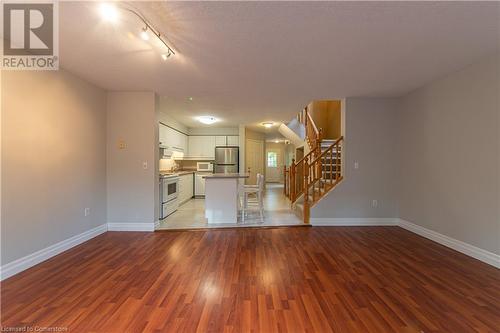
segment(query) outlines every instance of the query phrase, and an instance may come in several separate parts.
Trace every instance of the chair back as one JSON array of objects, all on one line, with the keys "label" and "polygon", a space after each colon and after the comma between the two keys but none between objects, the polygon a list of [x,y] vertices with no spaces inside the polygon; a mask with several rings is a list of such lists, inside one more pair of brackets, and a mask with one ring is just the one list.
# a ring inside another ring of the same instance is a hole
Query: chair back
[{"label": "chair back", "polygon": [[257,177],[257,185],[260,191],[263,191],[264,185],[264,175],[263,175],[259,173],[256,177]]}]

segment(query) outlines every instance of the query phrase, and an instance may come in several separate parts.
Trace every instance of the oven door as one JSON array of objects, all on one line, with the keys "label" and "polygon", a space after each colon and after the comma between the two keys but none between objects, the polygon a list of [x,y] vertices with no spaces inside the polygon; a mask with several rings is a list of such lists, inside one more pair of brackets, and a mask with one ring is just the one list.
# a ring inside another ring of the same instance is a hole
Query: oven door
[{"label": "oven door", "polygon": [[163,194],[162,199],[163,203],[168,202],[178,197],[179,183],[179,182],[178,178],[167,178],[163,180]]}]

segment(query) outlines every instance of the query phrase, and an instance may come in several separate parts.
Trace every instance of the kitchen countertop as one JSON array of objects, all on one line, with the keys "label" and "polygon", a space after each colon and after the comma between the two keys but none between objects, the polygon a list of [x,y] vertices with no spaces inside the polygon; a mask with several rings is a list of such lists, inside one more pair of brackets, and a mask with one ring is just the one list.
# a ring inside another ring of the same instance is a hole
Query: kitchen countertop
[{"label": "kitchen countertop", "polygon": [[229,179],[246,178],[250,177],[248,173],[243,174],[235,173],[215,173],[213,174],[208,174],[202,177],[202,178],[207,179]]},{"label": "kitchen countertop", "polygon": [[187,174],[192,174],[196,172],[193,170],[180,170],[175,172],[165,171],[160,171],[159,173],[161,177],[178,176],[186,175]]}]

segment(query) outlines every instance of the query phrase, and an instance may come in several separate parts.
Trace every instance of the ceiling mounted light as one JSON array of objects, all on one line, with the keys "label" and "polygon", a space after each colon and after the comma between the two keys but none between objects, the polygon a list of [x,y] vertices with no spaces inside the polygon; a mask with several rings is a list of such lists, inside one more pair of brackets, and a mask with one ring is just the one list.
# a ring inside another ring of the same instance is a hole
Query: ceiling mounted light
[{"label": "ceiling mounted light", "polygon": [[218,121],[219,120],[214,117],[210,116],[201,116],[197,118],[199,122],[209,125],[214,123]]},{"label": "ceiling mounted light", "polygon": [[270,128],[275,124],[272,122],[265,122],[261,124],[266,128]]},{"label": "ceiling mounted light", "polygon": [[167,44],[166,40],[160,32],[147,20],[145,16],[129,5],[125,4],[121,4],[117,6],[107,3],[102,3],[100,6],[100,11],[103,18],[107,21],[116,22],[118,18],[118,9],[134,14],[138,18],[140,19],[145,26],[141,32],[140,37],[144,40],[150,40],[150,34],[152,34],[166,47],[166,51],[161,55],[164,60],[168,59],[171,55],[175,55],[175,51]]},{"label": "ceiling mounted light", "polygon": [[172,53],[171,53],[169,49],[168,52],[164,54],[161,55],[162,59],[165,61],[170,57]]},{"label": "ceiling mounted light", "polygon": [[101,15],[104,20],[111,22],[116,22],[118,18],[117,8],[113,5],[106,3],[102,3],[104,4],[101,4],[99,9]]},{"label": "ceiling mounted light", "polygon": [[275,143],[279,143],[279,140],[275,140]]},{"label": "ceiling mounted light", "polygon": [[147,31],[147,27],[144,27],[141,32],[140,35],[141,38],[146,41],[149,40],[149,35]]}]

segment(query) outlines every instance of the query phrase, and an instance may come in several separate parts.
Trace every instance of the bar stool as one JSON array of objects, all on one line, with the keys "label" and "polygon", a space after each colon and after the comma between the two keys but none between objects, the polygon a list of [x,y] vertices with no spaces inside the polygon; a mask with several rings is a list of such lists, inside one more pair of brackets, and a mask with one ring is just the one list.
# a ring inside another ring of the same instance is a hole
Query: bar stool
[{"label": "bar stool", "polygon": [[[263,200],[264,180],[264,176],[261,174],[257,174],[257,185],[244,185],[240,187],[240,198],[242,199],[241,208],[241,221],[244,222],[247,213],[250,209],[249,208],[257,209],[259,211],[260,215],[261,222],[264,222],[264,209]],[[255,197],[250,197],[251,193]]]}]

